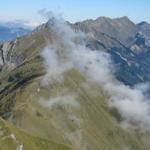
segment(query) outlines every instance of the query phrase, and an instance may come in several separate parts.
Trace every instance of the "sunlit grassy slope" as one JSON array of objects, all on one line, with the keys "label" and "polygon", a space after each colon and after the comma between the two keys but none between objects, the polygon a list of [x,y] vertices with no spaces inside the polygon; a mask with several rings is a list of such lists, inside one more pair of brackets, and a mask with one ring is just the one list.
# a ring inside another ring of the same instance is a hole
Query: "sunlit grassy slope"
[{"label": "sunlit grassy slope", "polygon": [[[31,36],[19,39],[19,46],[16,47],[12,55],[18,55],[18,53],[23,53],[26,57],[24,62],[16,68],[10,71],[6,68],[0,78],[1,85],[0,100],[0,114],[8,121],[1,120],[0,125],[7,133],[5,136],[13,134],[16,136],[16,142],[13,138],[0,139],[0,150],[15,149],[18,143],[22,143],[25,150],[69,150],[68,146],[75,150],[121,150],[128,147],[131,150],[148,150],[143,141],[142,135],[137,132],[123,129],[113,114],[108,108],[108,97],[106,93],[104,93],[99,85],[95,85],[87,81],[82,74],[73,68],[64,73],[64,81],[60,82],[56,80],[46,87],[42,86],[41,82],[45,73],[42,63],[42,59],[39,55],[39,50],[45,45],[42,43],[48,43],[44,39],[42,35],[38,36],[32,35]],[[72,104],[62,105],[58,103],[52,107],[43,107],[40,102],[44,100],[48,100],[52,98],[68,94],[75,96],[76,105]],[[16,128],[7,122],[10,121],[20,129]],[[28,38],[35,42],[34,46],[29,44],[32,43]],[[44,45],[39,44],[40,42]],[[36,48],[40,45],[41,47]]]},{"label": "sunlit grassy slope", "polygon": [[68,148],[65,146],[64,145],[55,143],[48,140],[42,139],[31,135],[26,133],[23,131],[15,127],[11,124],[7,122],[2,119],[0,119],[0,150],[56,150],[60,149],[61,150],[70,150],[72,149]]}]

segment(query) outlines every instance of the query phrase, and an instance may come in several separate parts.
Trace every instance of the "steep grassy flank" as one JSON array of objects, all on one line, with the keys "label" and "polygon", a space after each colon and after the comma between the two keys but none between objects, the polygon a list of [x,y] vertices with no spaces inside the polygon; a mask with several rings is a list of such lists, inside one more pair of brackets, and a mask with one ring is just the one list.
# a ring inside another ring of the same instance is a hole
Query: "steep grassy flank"
[{"label": "steep grassy flank", "polygon": [[[18,144],[23,144],[25,150],[65,150],[70,149],[62,145],[63,144],[75,150],[121,150],[128,147],[131,150],[149,150],[149,144],[144,142],[142,137],[147,138],[145,135],[141,135],[137,132],[125,130],[121,128],[116,118],[114,117],[115,111],[111,112],[108,108],[108,98],[107,94],[103,92],[100,86],[94,85],[86,80],[78,71],[72,68],[64,74],[64,81],[60,82],[56,80],[51,83],[47,87],[42,85],[41,83],[45,73],[42,64],[42,59],[39,55],[40,50],[46,46],[52,39],[48,37],[47,33],[36,32],[29,35],[27,37],[19,38],[17,45],[11,53],[11,57],[17,67],[13,69],[6,65],[5,67],[0,75],[0,115],[4,118],[8,120],[21,129],[16,128],[8,123],[2,120],[0,122],[6,131],[6,137],[8,134],[10,138],[6,138],[6,140],[0,139],[0,145],[3,150],[16,149],[16,146],[22,146]],[[46,102],[47,105],[43,106]],[[18,58],[20,59],[18,64]]]},{"label": "steep grassy flank", "polygon": [[13,107],[15,100],[16,91],[25,84],[26,84],[32,80],[33,79],[39,76],[43,75],[44,72],[43,69],[41,61],[41,59],[39,56],[35,57],[35,58],[25,62],[25,63],[21,65],[15,69],[14,69],[10,72],[3,72],[5,73],[1,74],[0,83],[0,100],[1,98],[0,105],[0,115],[6,118],[10,115],[11,109]]},{"label": "steep grassy flank", "polygon": [[71,149],[61,144],[59,144],[46,140],[33,136],[30,135],[19,129],[15,127],[9,123],[0,118],[0,149],[3,150],[71,150]]},{"label": "steep grassy flank", "polygon": [[[34,78],[26,84],[21,86],[15,91],[15,95],[14,97],[15,101],[14,106],[11,112],[11,117],[9,118],[14,124],[35,136],[54,141],[58,143],[62,143],[74,149],[84,150],[88,149],[93,150],[115,150],[122,149],[128,147],[132,150],[147,150],[142,141],[142,137],[137,133],[133,131],[126,131],[120,127],[117,121],[112,115],[107,107],[107,95],[105,95],[99,86],[93,85],[85,80],[85,78],[76,70],[73,69],[65,73],[65,78],[63,83],[55,81],[49,87],[44,87],[40,84],[43,77],[38,77]],[[67,105],[56,104],[49,108],[43,107],[40,103],[41,101],[45,101],[51,98],[62,96],[69,94],[76,95],[75,99],[78,104],[77,106],[66,104]]]}]

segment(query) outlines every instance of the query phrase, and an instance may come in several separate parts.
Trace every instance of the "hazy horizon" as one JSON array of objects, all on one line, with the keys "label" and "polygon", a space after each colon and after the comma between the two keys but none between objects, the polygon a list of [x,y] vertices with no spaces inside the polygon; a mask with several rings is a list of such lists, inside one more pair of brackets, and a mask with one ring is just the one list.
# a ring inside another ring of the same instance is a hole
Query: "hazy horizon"
[{"label": "hazy horizon", "polygon": [[[62,15],[65,20],[72,22],[76,22],[88,19],[96,19],[97,17],[104,16],[112,18],[116,18],[124,16],[126,16],[134,22],[137,23],[143,21],[145,21],[150,22],[150,18],[148,15],[150,11],[149,9],[150,3],[150,1],[146,0],[138,0],[140,1],[134,0],[130,1],[130,0],[123,1],[117,0],[109,0],[105,1],[93,0],[81,0],[83,1],[78,0],[74,1],[64,0],[57,0],[53,1],[45,0],[44,1],[40,0],[30,0],[23,1],[15,0],[12,2],[8,1],[10,0],[4,0],[6,1],[2,1],[0,7],[1,11],[0,16],[0,22],[4,22],[17,20],[21,21],[30,26],[36,26],[45,21],[38,13],[39,10],[44,9],[49,10]],[[7,4],[11,3],[11,5]]]}]

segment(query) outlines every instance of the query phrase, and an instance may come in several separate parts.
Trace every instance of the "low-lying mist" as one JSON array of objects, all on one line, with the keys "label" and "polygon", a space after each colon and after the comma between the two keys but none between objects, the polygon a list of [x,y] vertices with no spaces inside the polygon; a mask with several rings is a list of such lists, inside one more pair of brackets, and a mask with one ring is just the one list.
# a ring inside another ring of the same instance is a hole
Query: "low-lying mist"
[{"label": "low-lying mist", "polygon": [[59,96],[53,97],[47,100],[43,100],[43,99],[40,101],[41,105],[42,105],[47,108],[51,109],[56,106],[56,107],[59,106],[69,106],[77,108],[79,107],[78,101],[77,103],[76,99],[76,95],[72,93],[67,94],[69,93],[65,94],[60,94]]},{"label": "low-lying mist", "polygon": [[[69,26],[62,18],[54,15],[50,12],[41,12],[49,18],[49,28],[51,35],[54,39],[53,43],[43,50],[42,55],[45,59],[45,66],[47,73],[43,81],[45,85],[46,84],[53,83],[53,80],[59,80],[61,83],[63,80],[63,76],[64,72],[72,68],[76,68],[79,72],[85,76],[88,81],[93,82],[101,86],[104,91],[108,93],[109,101],[108,106],[116,108],[122,118],[121,124],[125,127],[129,126],[134,128],[139,127],[143,130],[150,130],[150,100],[147,93],[149,86],[148,84],[140,84],[133,87],[128,86],[117,80],[114,75],[115,70],[116,70],[110,55],[106,52],[98,50],[91,50],[86,47],[84,43],[84,38],[87,36],[82,33],[75,33]],[[57,102],[69,104],[65,101],[71,99],[63,96],[58,98],[54,98],[48,105],[51,107]]]},{"label": "low-lying mist", "polygon": [[44,49],[42,53],[42,55],[45,59],[45,66],[47,73],[43,79],[42,85],[43,83],[43,85],[47,85],[52,84],[52,82],[56,80],[60,82],[63,81],[64,77],[63,79],[63,73],[67,70],[71,69],[72,68],[72,64],[71,63],[67,63],[59,59],[61,58],[58,56],[57,49],[54,44],[54,46],[50,46]]}]

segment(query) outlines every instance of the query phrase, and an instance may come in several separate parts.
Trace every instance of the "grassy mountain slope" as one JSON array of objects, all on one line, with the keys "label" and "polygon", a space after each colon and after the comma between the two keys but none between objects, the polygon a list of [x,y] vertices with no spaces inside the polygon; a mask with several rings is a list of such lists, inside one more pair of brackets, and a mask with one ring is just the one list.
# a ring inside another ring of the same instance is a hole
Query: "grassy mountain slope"
[{"label": "grassy mountain slope", "polygon": [[33,136],[24,132],[24,131],[17,128],[11,124],[7,122],[2,119],[0,119],[0,149],[3,150],[21,150],[25,149],[30,150],[39,150],[43,149],[56,150],[60,149],[61,150],[71,150],[71,149],[66,147],[66,146],[59,144],[46,140]]},{"label": "grassy mountain slope", "polygon": [[[126,130],[120,127],[118,120],[120,119],[115,110],[110,111],[107,106],[108,99],[108,95],[102,91],[101,87],[97,85],[94,85],[86,80],[78,71],[73,68],[64,73],[64,81],[60,82],[56,80],[53,83],[46,87],[41,84],[45,71],[43,67],[43,61],[40,55],[41,50],[50,43],[52,43],[52,38],[49,33],[45,31],[35,32],[25,37],[18,39],[16,45],[11,52],[12,55],[8,54],[6,60],[8,60],[9,64],[5,66],[0,76],[1,89],[0,94],[0,115],[18,127],[24,130],[23,131],[11,125],[8,122],[1,120],[9,126],[9,133],[13,132],[16,136],[18,141],[22,142],[26,150],[34,149],[49,150],[66,150],[70,147],[75,150],[121,150],[127,147],[131,150],[148,150],[143,141],[143,135],[137,132]],[[41,105],[41,102],[58,97],[62,97],[69,94],[70,99],[64,102],[66,104],[58,103],[54,103],[53,107]],[[12,141],[6,141],[6,143],[2,141],[3,149],[9,149],[7,142],[12,146]],[[15,67],[10,66],[13,63]],[[41,142],[47,142],[44,144]],[[60,144],[68,146],[66,147]]]}]

